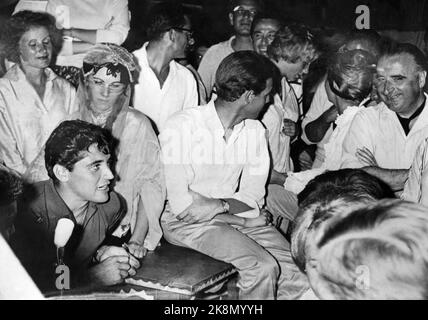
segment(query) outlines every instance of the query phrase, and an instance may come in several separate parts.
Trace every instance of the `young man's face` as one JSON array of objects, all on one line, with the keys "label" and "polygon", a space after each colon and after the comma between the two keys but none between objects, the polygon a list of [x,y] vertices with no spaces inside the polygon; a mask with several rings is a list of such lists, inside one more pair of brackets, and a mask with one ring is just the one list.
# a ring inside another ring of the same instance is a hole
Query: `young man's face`
[{"label": "young man's face", "polygon": [[377,91],[381,99],[387,106],[391,110],[404,116],[411,115],[412,111],[418,107],[418,100],[422,94],[422,89],[425,84],[425,79],[426,73],[417,70],[417,66],[412,56],[408,54],[400,54],[400,55],[381,57],[378,62],[377,67],[377,74],[375,80]]},{"label": "young man's face", "polygon": [[254,18],[258,10],[257,4],[255,0],[241,0],[238,6],[233,9],[233,12],[229,13],[229,19],[230,23],[233,27],[236,35],[243,36],[250,36],[251,30],[251,25]]},{"label": "young man's face", "polygon": [[89,201],[97,203],[102,203],[108,201],[109,197],[109,183],[114,177],[110,169],[108,161],[111,155],[101,153],[96,144],[94,144],[89,147],[85,157],[74,164],[73,170],[69,172],[69,176],[66,185],[78,200],[83,201]]},{"label": "young man's face", "polygon": [[274,19],[263,19],[258,21],[256,25],[254,26],[252,35],[254,50],[259,54],[263,55],[267,57],[267,48],[272,42],[274,38],[276,33],[280,29],[280,25],[278,21]]}]

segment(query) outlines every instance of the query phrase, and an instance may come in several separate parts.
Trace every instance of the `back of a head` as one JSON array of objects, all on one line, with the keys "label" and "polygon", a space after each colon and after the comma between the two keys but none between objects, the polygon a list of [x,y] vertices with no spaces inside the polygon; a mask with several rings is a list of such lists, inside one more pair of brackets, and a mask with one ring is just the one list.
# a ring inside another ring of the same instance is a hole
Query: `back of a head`
[{"label": "back of a head", "polygon": [[252,51],[239,51],[231,54],[224,59],[220,64],[217,70],[215,83],[218,97],[224,101],[233,102],[240,98],[243,92],[252,90],[256,96],[266,88],[266,81],[270,78],[272,78],[272,71],[271,67],[267,65],[266,58]]},{"label": "back of a head", "polygon": [[336,171],[328,171],[312,179],[298,196],[299,210],[293,224],[291,239],[291,251],[293,259],[300,270],[304,272],[307,258],[307,254],[306,250],[307,246],[308,235],[316,231],[322,223],[340,213],[347,212],[354,209],[359,206],[369,204],[381,199],[395,197],[392,191],[384,182],[360,169],[343,169]]},{"label": "back of a head", "polygon": [[328,202],[337,198],[344,194],[350,194],[356,197],[378,199],[389,198],[393,198],[394,194],[388,185],[376,177],[360,169],[342,169],[334,171],[328,171],[312,179],[298,195],[298,202],[300,209],[313,203]]},{"label": "back of a head", "polygon": [[376,57],[369,52],[358,49],[340,52],[335,53],[330,60],[327,71],[327,80],[330,85],[331,90],[338,96],[346,100],[356,101],[356,103],[359,103],[369,95],[372,89],[373,80],[373,76],[376,70]]},{"label": "back of a head", "polygon": [[319,236],[315,238],[318,247],[317,254],[315,258],[316,262],[308,273],[311,284],[314,290],[321,298],[332,299],[428,299],[428,209],[418,204],[396,200],[384,200],[369,207],[359,209],[345,215],[330,219]]},{"label": "back of a head", "polygon": [[358,49],[364,50],[370,53],[377,58],[381,52],[381,48],[382,38],[375,30],[369,29],[371,30],[353,30],[349,32],[346,36],[346,40],[339,50],[340,51],[346,51]]},{"label": "back of a head", "polygon": [[154,41],[159,40],[164,33],[171,29],[175,27],[182,27],[186,24],[185,13],[181,4],[174,2],[163,2],[152,6],[147,15],[147,20],[145,24],[146,41]]},{"label": "back of a head", "polygon": [[48,175],[52,179],[56,182],[58,181],[53,171],[53,169],[56,164],[64,166],[67,170],[72,171],[75,163],[84,158],[91,145],[96,144],[99,151],[105,154],[111,154],[110,150],[112,141],[110,139],[108,132],[102,128],[93,124],[80,120],[70,120],[68,121],[64,121],[57,126],[51,134],[46,143],[45,148],[45,163]]},{"label": "back of a head", "polygon": [[310,29],[306,25],[294,23],[283,27],[277,32],[274,40],[268,48],[268,56],[276,61],[283,59],[291,63],[296,63],[299,59],[305,62],[309,63],[316,59],[318,55],[318,51],[314,41],[314,37]]}]

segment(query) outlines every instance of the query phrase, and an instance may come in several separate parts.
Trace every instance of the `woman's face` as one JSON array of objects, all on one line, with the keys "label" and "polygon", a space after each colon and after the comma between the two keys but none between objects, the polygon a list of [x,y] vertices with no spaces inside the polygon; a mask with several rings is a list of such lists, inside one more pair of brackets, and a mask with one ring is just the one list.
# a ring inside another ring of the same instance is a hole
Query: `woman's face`
[{"label": "woman's face", "polygon": [[52,56],[52,44],[48,29],[42,26],[40,27],[33,27],[31,28],[23,34],[19,42],[20,59],[23,66],[27,66],[35,68],[43,69],[49,66]]},{"label": "woman's face", "polygon": [[104,112],[112,110],[118,100],[124,92],[126,88],[126,84],[120,82],[121,76],[120,72],[117,72],[115,75],[111,74],[107,74],[108,70],[106,67],[103,67],[94,74],[90,75],[87,80],[87,84],[92,104],[92,108],[97,112]]}]

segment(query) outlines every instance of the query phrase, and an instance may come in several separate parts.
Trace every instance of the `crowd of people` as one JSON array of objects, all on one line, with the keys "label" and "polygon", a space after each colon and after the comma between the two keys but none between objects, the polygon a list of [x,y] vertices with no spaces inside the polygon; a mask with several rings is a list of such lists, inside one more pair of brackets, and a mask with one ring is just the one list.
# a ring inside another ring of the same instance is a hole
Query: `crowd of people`
[{"label": "crowd of people", "polygon": [[428,299],[428,248],[428,112],[425,89],[428,65],[426,56],[417,46],[386,39],[373,30],[351,30],[328,35],[300,23],[285,21],[257,0],[230,0],[228,17],[234,33],[229,39],[206,48],[194,35],[191,15],[179,4],[168,2],[154,5],[146,15],[142,47],[131,53],[122,46],[131,27],[127,0],[50,0],[38,2],[21,0],[0,31],[1,65],[5,68],[0,80],[0,232],[42,293],[55,291],[55,268],[58,264],[57,227],[61,219],[70,219],[73,227],[61,260],[70,268],[71,287],[92,290],[122,283],[144,264],[144,256],[157,249],[162,238],[175,245],[187,247],[233,265],[238,271],[239,299]]}]

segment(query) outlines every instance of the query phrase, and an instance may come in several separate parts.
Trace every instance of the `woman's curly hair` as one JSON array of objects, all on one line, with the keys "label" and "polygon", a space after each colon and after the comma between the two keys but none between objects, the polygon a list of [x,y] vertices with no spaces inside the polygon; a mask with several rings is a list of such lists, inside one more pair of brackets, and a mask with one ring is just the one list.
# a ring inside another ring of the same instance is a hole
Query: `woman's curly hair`
[{"label": "woman's curly hair", "polygon": [[2,30],[0,38],[4,52],[4,56],[10,61],[17,63],[20,61],[20,57],[19,42],[24,33],[35,27],[46,27],[51,38],[53,49],[53,57],[61,50],[63,41],[62,38],[62,31],[56,28],[56,19],[51,15],[46,13],[24,10],[13,15],[4,25],[4,29]]}]

